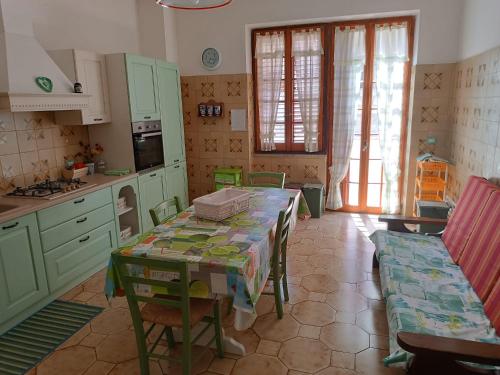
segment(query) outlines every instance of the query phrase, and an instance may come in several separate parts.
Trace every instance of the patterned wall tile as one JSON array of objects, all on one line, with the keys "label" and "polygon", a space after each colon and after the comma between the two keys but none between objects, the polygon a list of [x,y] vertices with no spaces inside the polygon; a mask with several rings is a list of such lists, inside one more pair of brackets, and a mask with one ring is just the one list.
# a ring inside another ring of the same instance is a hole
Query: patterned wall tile
[{"label": "patterned wall tile", "polygon": [[240,138],[229,138],[229,151],[232,153],[242,153],[243,151],[243,140]]},{"label": "patterned wall tile", "polygon": [[472,86],[474,70],[474,67],[472,66],[468,66],[470,67],[467,67],[465,79],[465,88],[471,88]]},{"label": "patterned wall tile", "polygon": [[183,111],[183,117],[184,127],[191,127],[192,123],[192,112],[188,110],[187,111]]},{"label": "patterned wall tile", "polygon": [[190,97],[190,84],[187,82],[181,82],[181,90],[182,98],[183,100],[191,98]]},{"label": "patterned wall tile", "polygon": [[429,73],[424,73],[424,82],[423,89],[426,90],[440,90],[442,85],[443,75],[443,73],[436,73],[433,72]]},{"label": "patterned wall tile", "polygon": [[203,139],[204,151],[207,152],[218,152],[218,140],[215,138],[205,138]]},{"label": "patterned wall tile", "polygon": [[319,167],[316,165],[310,165],[306,164],[304,167],[304,178],[311,179],[315,179],[319,177]]},{"label": "patterned wall tile", "polygon": [[201,96],[204,98],[211,98],[215,97],[215,83],[213,82],[202,82],[201,85]]},{"label": "patterned wall tile", "polygon": [[226,81],[227,87],[227,96],[231,97],[232,96],[241,96],[241,82],[239,81]]},{"label": "patterned wall tile", "polygon": [[438,123],[440,107],[438,106],[422,106],[421,109],[421,116],[420,114],[421,123]]},{"label": "patterned wall tile", "polygon": [[0,131],[0,155],[4,155],[17,153],[19,152],[17,136],[17,132],[15,131]]}]

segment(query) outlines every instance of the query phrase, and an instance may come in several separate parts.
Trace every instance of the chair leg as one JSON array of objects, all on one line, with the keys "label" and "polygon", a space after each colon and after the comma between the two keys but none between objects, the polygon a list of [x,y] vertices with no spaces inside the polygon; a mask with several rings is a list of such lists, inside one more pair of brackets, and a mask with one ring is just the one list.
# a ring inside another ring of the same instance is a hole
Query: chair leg
[{"label": "chair leg", "polygon": [[169,349],[170,349],[174,348],[176,343],[175,340],[172,328],[170,327],[166,327],[165,332],[168,345]]},{"label": "chair leg", "polygon": [[274,277],[273,284],[274,292],[276,308],[277,310],[278,319],[282,319],[283,315],[283,306],[281,296],[281,287],[278,272],[273,272],[273,279]]},{"label": "chair leg", "polygon": [[[139,356],[140,371],[141,375],[149,375],[150,371],[149,370],[149,361],[147,353],[147,348],[146,337],[143,328],[138,326],[139,322],[138,324],[134,324],[134,328],[135,332],[136,340]],[[140,323],[142,326],[142,321]]]},{"label": "chair leg", "polygon": [[220,304],[218,300],[216,300],[214,307],[214,322],[215,336],[217,352],[219,358],[223,358],[224,356],[224,346],[222,334],[221,319],[220,308]]},{"label": "chair leg", "polygon": [[229,297],[229,298],[226,314],[227,316],[231,314],[232,312],[234,301],[234,297]]},{"label": "chair leg", "polygon": [[186,341],[184,337],[183,339],[182,358],[182,374],[185,375],[191,375],[192,361],[192,355],[191,348],[192,350],[190,339]]},{"label": "chair leg", "polygon": [[286,252],[285,254],[286,249],[282,251],[281,269],[282,285],[283,289],[284,299],[287,303],[289,301],[289,297],[287,279],[286,260]]}]

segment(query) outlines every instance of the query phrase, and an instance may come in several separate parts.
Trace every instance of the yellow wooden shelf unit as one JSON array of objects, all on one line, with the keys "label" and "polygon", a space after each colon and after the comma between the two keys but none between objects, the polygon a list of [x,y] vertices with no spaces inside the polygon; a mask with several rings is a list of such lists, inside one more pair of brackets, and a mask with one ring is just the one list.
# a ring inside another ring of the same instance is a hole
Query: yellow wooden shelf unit
[{"label": "yellow wooden shelf unit", "polygon": [[444,201],[446,194],[446,188],[448,176],[448,163],[436,161],[418,161],[417,164],[415,185],[414,214],[415,215],[417,211],[416,204],[417,201]]}]

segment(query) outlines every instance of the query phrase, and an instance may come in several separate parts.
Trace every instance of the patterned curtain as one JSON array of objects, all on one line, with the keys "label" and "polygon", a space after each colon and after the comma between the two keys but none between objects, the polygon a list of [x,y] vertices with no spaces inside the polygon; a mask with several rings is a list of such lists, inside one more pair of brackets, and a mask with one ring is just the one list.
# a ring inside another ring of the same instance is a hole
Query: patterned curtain
[{"label": "patterned curtain", "polygon": [[304,143],[306,152],[318,152],[318,131],[320,108],[321,66],[323,50],[321,29],[297,31],[292,33],[292,56],[294,59],[294,77],[296,85],[296,92],[294,89],[294,96],[297,100],[299,105],[304,134]]},{"label": "patterned curtain", "polygon": [[340,209],[343,205],[340,184],[347,174],[354,135],[356,121],[359,121],[358,108],[362,101],[362,89],[361,84],[365,61],[365,26],[358,26],[354,28],[335,28],[334,71],[334,100],[333,133],[332,165],[329,169],[331,178],[327,201],[327,207],[331,209]]},{"label": "patterned curtain", "polygon": [[405,64],[408,60],[408,42],[407,27],[406,23],[402,25],[377,25],[375,31],[375,49],[373,99],[373,104],[377,109],[376,113],[372,118],[372,126],[378,126],[381,155],[383,168],[382,207],[382,212],[391,214],[400,212],[399,176],[401,172],[400,167],[400,149],[403,107],[404,72]]},{"label": "patterned curtain", "polygon": [[276,149],[274,141],[275,134],[274,130],[278,111],[279,100],[284,91],[284,86],[282,81],[284,70],[284,53],[285,49],[284,36],[283,32],[277,33],[268,33],[256,36],[256,46],[255,57],[257,61],[257,79],[258,95],[261,151],[271,151]]}]

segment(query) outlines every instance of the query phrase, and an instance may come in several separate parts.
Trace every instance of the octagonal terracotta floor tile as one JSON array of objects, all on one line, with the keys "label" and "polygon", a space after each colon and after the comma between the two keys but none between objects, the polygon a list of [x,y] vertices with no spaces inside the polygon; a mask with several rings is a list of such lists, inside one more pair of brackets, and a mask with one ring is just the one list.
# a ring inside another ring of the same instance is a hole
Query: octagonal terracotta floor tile
[{"label": "octagonal terracotta floor tile", "polygon": [[255,331],[261,338],[273,341],[277,341],[281,342],[297,336],[300,327],[298,322],[293,317],[285,313],[282,319],[278,319],[275,313],[271,313],[266,315],[258,317],[253,327]]},{"label": "octagonal terracotta floor tile", "polygon": [[97,360],[93,349],[80,346],[74,346],[61,350],[55,351],[39,365],[36,371],[37,375],[44,375],[65,374],[78,375],[82,374]]},{"label": "octagonal terracotta floor tile", "polygon": [[315,374],[316,375],[358,375],[355,371],[347,369],[333,367],[329,367],[325,369]]},{"label": "octagonal terracotta floor tile", "polygon": [[132,330],[117,334],[112,334],[105,338],[96,348],[96,352],[98,360],[114,363],[121,363],[132,359],[138,356],[135,334]]},{"label": "octagonal terracotta floor tile", "polygon": [[384,367],[383,362],[383,358],[389,354],[387,351],[370,348],[360,353],[356,354],[356,372],[361,375],[371,375],[375,374],[380,375],[402,375],[406,372],[402,369]]},{"label": "octagonal terracotta floor tile", "polygon": [[360,294],[355,292],[343,290],[328,294],[326,301],[326,303],[333,307],[336,311],[351,312],[355,313],[359,312],[368,308],[368,304],[366,298]]},{"label": "octagonal terracotta floor tile", "polygon": [[355,262],[345,260],[331,266],[330,270],[332,277],[338,281],[342,282],[353,283],[364,281],[366,280],[366,276],[365,271]]},{"label": "octagonal terracotta floor tile", "polygon": [[329,366],[330,364],[330,356],[331,352],[328,347],[319,341],[300,337],[284,342],[281,348],[278,356],[289,369],[310,373],[316,372]]},{"label": "octagonal terracotta floor tile", "polygon": [[106,334],[117,333],[122,331],[127,330],[132,323],[132,320],[129,311],[125,309],[118,308],[105,311],[96,317],[91,323],[91,330],[96,333]]},{"label": "octagonal terracotta floor tile", "polygon": [[356,315],[356,325],[360,327],[370,334],[382,335],[383,336],[388,336],[388,326],[386,314],[385,310],[374,310],[370,309],[361,312]]},{"label": "octagonal terracotta floor tile", "polygon": [[[205,347],[197,346],[196,345],[192,347],[192,352],[193,358],[197,358],[197,360],[193,361],[192,374],[200,374],[206,371],[209,367],[212,361],[215,357],[214,353],[210,350],[204,351]],[[164,374],[175,375],[182,375],[182,368],[179,362],[170,361],[164,360],[160,360],[159,364]],[[175,353],[174,356],[181,359],[182,351],[182,345],[177,344],[174,349]]]},{"label": "octagonal terracotta floor tile", "polygon": [[301,277],[306,276],[314,273],[315,268],[307,262],[301,261],[288,261],[287,259],[287,273],[288,275]]},{"label": "octagonal terracotta floor tile", "polygon": [[329,267],[337,264],[342,261],[330,254],[324,253],[318,253],[314,255],[308,257],[308,263],[314,267],[319,268],[317,267],[324,268]]},{"label": "octagonal terracotta floor tile", "polygon": [[256,305],[256,311],[259,316],[267,314],[273,311],[274,305],[274,296],[268,295],[261,295]]},{"label": "octagonal terracotta floor tile", "polygon": [[301,285],[306,289],[312,292],[326,293],[335,291],[340,288],[339,282],[336,281],[332,276],[323,274],[314,274],[312,275],[304,276],[302,279]]},{"label": "octagonal terracotta floor tile", "polygon": [[252,354],[241,359],[237,360],[232,372],[233,375],[262,375],[266,374],[281,375],[286,375],[288,371],[284,364],[275,357],[259,354]]},{"label": "octagonal terracotta floor tile", "polygon": [[[245,347],[247,355],[255,352],[259,344],[260,339],[258,335],[251,329],[240,331],[235,330],[234,327],[229,327],[224,329],[226,336],[234,338],[237,341],[241,343]],[[276,317],[276,315],[272,313],[268,315]]]},{"label": "octagonal terracotta floor tile", "polygon": [[[111,371],[108,375],[141,375],[139,361],[138,359],[134,359],[117,365]],[[162,371],[160,367],[158,362],[150,361],[149,365],[150,375],[162,375]]]},{"label": "octagonal terracotta floor tile", "polygon": [[368,281],[360,282],[358,285],[358,291],[363,295],[368,298],[376,300],[382,300],[382,294],[380,288],[380,287],[375,281],[371,280],[366,280]]},{"label": "octagonal terracotta floor tile", "polygon": [[324,326],[331,323],[335,321],[335,310],[331,308],[328,304],[320,302],[309,301],[305,301],[294,305],[292,312],[292,316],[296,318],[300,323],[308,325],[319,326]]},{"label": "octagonal terracotta floor tile", "polygon": [[354,325],[342,323],[333,323],[333,324],[326,326],[321,329],[320,340],[329,346],[332,350],[351,353],[357,353],[369,347],[369,336],[365,331]]},{"label": "octagonal terracotta floor tile", "polygon": [[304,288],[299,286],[289,284],[288,286],[289,296],[289,301],[285,303],[291,305],[304,301],[308,300],[309,296],[309,292]]}]

